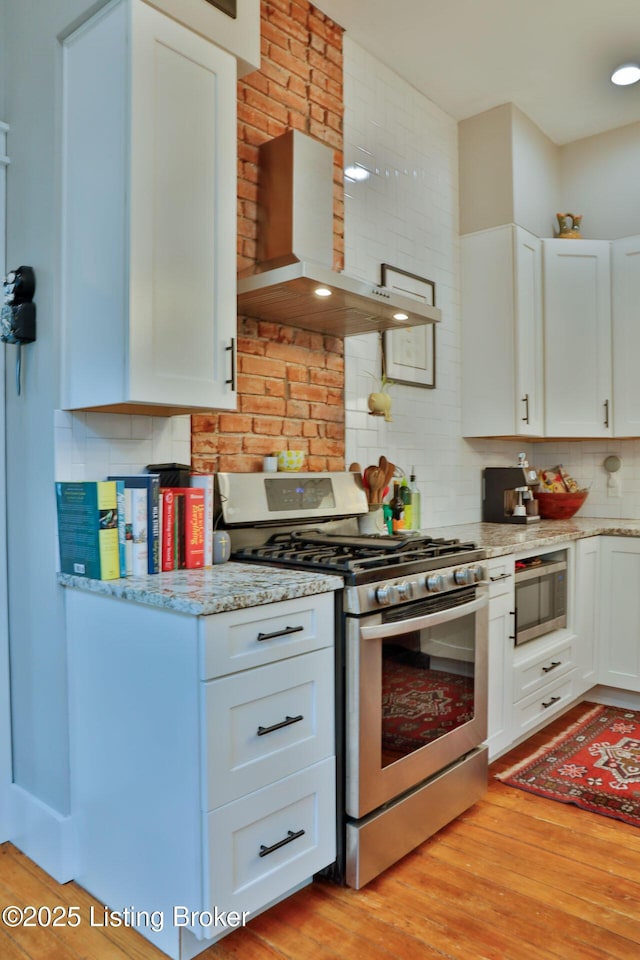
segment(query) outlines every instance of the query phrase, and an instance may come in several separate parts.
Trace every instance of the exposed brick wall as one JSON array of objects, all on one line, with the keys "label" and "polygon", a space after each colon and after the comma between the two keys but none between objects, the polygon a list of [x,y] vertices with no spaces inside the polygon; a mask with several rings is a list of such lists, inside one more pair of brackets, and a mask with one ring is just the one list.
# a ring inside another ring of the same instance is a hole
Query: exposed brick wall
[{"label": "exposed brick wall", "polygon": [[[238,317],[238,412],[192,416],[192,465],[201,472],[261,470],[263,457],[281,449],[303,449],[306,453],[305,470],[344,469],[344,369],[343,340],[245,317]],[[306,0],[261,0],[261,68],[238,82],[238,271],[254,264],[256,257],[258,145],[294,127],[334,147],[334,268],[342,270],[344,261],[342,29]]]}]

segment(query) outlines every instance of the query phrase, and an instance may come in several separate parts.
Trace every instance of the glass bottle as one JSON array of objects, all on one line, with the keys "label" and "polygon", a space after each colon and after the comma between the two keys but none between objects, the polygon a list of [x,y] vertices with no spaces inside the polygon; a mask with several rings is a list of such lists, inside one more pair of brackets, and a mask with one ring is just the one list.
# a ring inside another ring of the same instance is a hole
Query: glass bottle
[{"label": "glass bottle", "polygon": [[400,493],[400,481],[394,481],[394,490],[391,502],[392,512],[392,529],[394,533],[404,529],[405,525],[404,514],[405,506]]},{"label": "glass bottle", "polygon": [[412,465],[411,470],[409,486],[410,506],[410,515],[411,521],[410,528],[414,530],[421,530],[421,496],[416,483],[415,467]]}]

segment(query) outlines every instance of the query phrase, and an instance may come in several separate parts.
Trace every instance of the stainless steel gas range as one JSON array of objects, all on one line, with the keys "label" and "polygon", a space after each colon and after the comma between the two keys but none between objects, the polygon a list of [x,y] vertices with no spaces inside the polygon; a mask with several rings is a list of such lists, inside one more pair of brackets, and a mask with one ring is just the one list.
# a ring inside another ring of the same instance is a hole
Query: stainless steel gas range
[{"label": "stainless steel gas range", "polygon": [[336,573],[344,578],[344,589],[336,595],[336,686],[338,745],[338,858],[329,874],[353,887],[361,887],[478,800],[487,786],[487,679],[488,599],[482,552],[474,543],[437,539],[427,535],[393,536],[360,535],[356,519],[369,511],[360,476],[354,473],[278,474],[218,474],[217,483],[222,519],[232,538],[234,560]]}]

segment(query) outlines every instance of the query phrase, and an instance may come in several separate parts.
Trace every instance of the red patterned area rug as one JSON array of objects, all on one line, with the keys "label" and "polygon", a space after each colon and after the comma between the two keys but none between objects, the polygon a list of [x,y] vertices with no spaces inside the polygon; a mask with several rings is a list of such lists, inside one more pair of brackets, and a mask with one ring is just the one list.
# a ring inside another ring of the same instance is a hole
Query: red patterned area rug
[{"label": "red patterned area rug", "polygon": [[553,800],[574,804],[584,809],[640,826],[640,712],[609,706],[585,704],[592,708],[566,730],[525,760],[497,775],[497,779],[507,784]]}]

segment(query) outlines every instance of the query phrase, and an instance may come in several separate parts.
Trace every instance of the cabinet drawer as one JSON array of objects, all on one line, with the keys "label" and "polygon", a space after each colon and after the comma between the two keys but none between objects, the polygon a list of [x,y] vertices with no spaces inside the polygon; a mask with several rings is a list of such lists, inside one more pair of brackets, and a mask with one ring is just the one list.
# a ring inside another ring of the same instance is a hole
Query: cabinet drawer
[{"label": "cabinet drawer", "polygon": [[489,596],[494,597],[511,592],[514,588],[514,570],[515,568],[513,555],[492,559],[486,562],[487,577],[489,581]]},{"label": "cabinet drawer", "polygon": [[563,678],[549,684],[533,695],[522,700],[514,706],[513,716],[514,720],[513,740],[516,740],[536,726],[541,726],[570,703],[574,697],[574,670]]},{"label": "cabinet drawer", "polygon": [[207,682],[204,686],[206,731],[204,768],[206,772],[204,810],[211,810],[276,781],[335,753],[334,722],[334,648],[325,649],[239,674]]},{"label": "cabinet drawer", "polygon": [[542,688],[556,678],[564,675],[575,666],[575,659],[574,638],[567,638],[564,642],[550,646],[528,658],[517,661],[514,666],[514,685],[513,698],[516,702]]},{"label": "cabinet drawer", "polygon": [[333,645],[334,633],[334,593],[327,593],[299,598],[201,618],[200,628],[201,658],[201,678],[206,680]]},{"label": "cabinet drawer", "polygon": [[205,878],[205,909],[211,909],[215,905],[222,909],[254,911],[282,896],[335,860],[336,844],[335,760],[331,758],[205,815],[205,841],[208,845],[208,874]]}]

